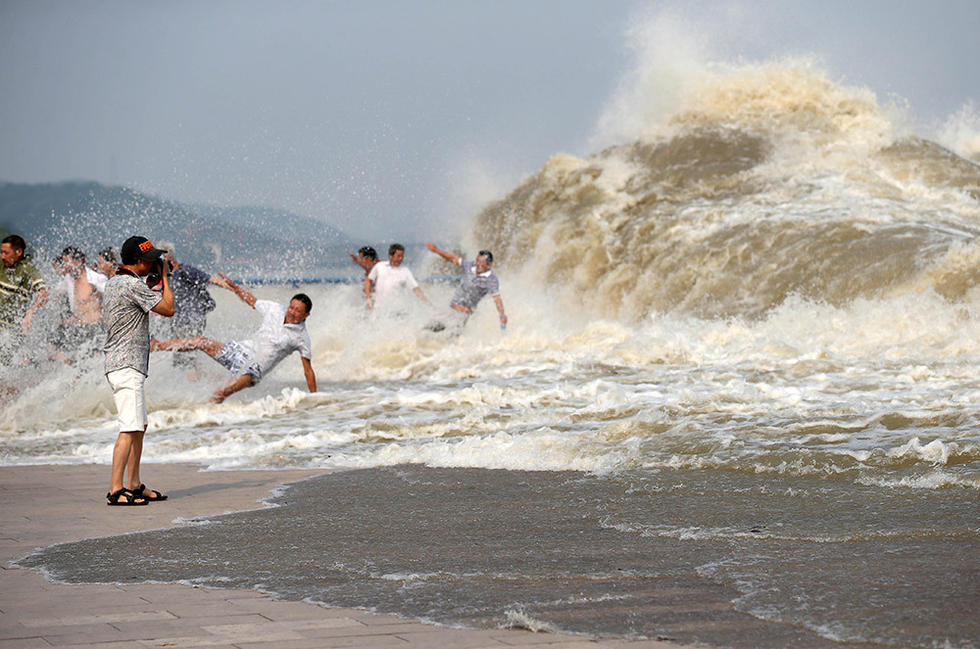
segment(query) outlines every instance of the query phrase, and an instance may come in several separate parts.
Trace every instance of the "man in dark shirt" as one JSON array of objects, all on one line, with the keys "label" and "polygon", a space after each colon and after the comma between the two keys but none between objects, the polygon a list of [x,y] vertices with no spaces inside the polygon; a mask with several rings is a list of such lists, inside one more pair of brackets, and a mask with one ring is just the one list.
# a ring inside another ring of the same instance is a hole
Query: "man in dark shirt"
[{"label": "man in dark shirt", "polygon": [[[166,251],[166,259],[169,259],[172,269],[169,275],[170,284],[174,295],[175,309],[174,317],[164,322],[169,326],[169,330],[155,333],[156,338],[188,338],[202,336],[205,332],[207,316],[215,307],[215,302],[208,290],[211,284],[228,288],[224,279],[216,275],[211,275],[204,271],[191,265],[177,263],[174,244],[167,242],[161,242],[160,247]],[[174,366],[192,369],[196,368],[196,356],[187,354],[174,355]]]}]

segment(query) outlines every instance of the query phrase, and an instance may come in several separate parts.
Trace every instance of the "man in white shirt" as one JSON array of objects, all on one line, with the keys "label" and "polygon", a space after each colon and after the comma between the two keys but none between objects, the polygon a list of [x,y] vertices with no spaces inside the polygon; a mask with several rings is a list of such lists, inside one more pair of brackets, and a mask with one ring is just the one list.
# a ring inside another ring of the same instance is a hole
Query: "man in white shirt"
[{"label": "man in white shirt", "polygon": [[[392,305],[406,289],[410,289],[421,300],[427,304],[431,305],[419,286],[410,269],[402,265],[404,258],[404,248],[401,244],[393,243],[389,248],[389,261],[377,263],[371,270],[364,281],[364,292],[368,308],[390,309]],[[372,285],[374,294],[372,298]]]},{"label": "man in white shirt", "polygon": [[62,251],[59,269],[64,276],[57,289],[66,293],[71,313],[69,324],[91,324],[99,321],[101,317],[101,297],[104,292],[108,277],[87,266],[85,254],[75,246],[68,246]]},{"label": "man in white shirt", "polygon": [[150,351],[173,351],[182,352],[199,350],[209,355],[229,370],[234,376],[227,384],[215,392],[211,399],[212,403],[220,403],[232,394],[248,387],[258,384],[262,377],[294,351],[300,352],[305,377],[310,393],[317,392],[316,378],[311,362],[311,342],[305,324],[312,307],[312,302],[309,297],[301,293],[293,296],[288,306],[267,300],[259,300],[251,293],[243,289],[226,276],[219,273],[225,282],[225,286],[262,315],[262,323],[251,339],[224,343],[203,336],[162,341],[151,340]]}]

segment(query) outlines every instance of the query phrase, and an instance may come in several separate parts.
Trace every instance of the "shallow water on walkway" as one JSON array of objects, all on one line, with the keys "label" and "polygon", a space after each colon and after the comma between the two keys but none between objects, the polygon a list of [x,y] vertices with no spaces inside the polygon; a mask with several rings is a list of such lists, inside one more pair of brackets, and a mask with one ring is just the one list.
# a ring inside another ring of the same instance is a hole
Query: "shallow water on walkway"
[{"label": "shallow water on walkway", "polygon": [[[572,472],[523,472],[402,466],[330,474],[295,485],[276,499],[278,507],[204,520],[176,529],[66,544],[43,550],[21,563],[46,569],[53,578],[71,582],[183,581],[217,587],[257,587],[283,597],[396,613],[452,625],[513,626],[617,636],[658,637],[736,647],[821,647],[866,643],[871,646],[968,647],[980,633],[976,615],[980,569],[976,523],[980,510],[972,493],[883,490],[834,479],[787,480],[689,471],[639,471],[604,477]],[[130,549],[136,544],[145,549],[135,562]]]}]

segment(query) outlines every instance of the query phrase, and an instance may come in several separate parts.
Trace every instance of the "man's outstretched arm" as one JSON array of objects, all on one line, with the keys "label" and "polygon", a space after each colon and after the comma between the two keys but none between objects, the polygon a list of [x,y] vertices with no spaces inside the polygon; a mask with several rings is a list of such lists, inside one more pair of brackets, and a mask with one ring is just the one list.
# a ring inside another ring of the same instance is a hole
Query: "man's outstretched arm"
[{"label": "man's outstretched arm", "polygon": [[431,302],[429,301],[420,287],[416,286],[413,291],[418,298],[430,306],[433,306]]},{"label": "man's outstretched arm", "polygon": [[369,277],[365,277],[363,286],[363,290],[367,307],[370,309],[373,308],[372,291],[372,282]]},{"label": "man's outstretched arm", "polygon": [[30,330],[33,316],[47,302],[49,295],[47,288],[40,288],[36,296],[25,314],[22,324],[22,332],[25,333]]},{"label": "man's outstretched arm", "polygon": [[317,390],[316,377],[310,359],[301,357],[304,373],[310,393],[315,393]]},{"label": "man's outstretched arm", "polygon": [[501,325],[506,325],[508,321],[507,316],[505,312],[503,302],[500,294],[492,296],[494,301],[497,309]]},{"label": "man's outstretched arm", "polygon": [[227,283],[227,281],[220,276],[218,275],[210,275],[208,278],[208,282],[217,286],[231,290]]},{"label": "man's outstretched arm", "polygon": [[351,252],[350,255],[352,262],[362,268],[365,272],[369,272],[373,266],[372,261],[367,259],[362,259],[358,256]]},{"label": "man's outstretched arm", "polygon": [[442,250],[437,247],[431,243],[426,243],[426,247],[432,252],[442,257],[446,260],[458,265],[461,263],[461,258],[453,254]]},{"label": "man's outstretched arm", "polygon": [[225,275],[221,273],[217,273],[226,283],[225,288],[233,292],[243,301],[254,309],[257,298],[251,293],[241,287]]}]

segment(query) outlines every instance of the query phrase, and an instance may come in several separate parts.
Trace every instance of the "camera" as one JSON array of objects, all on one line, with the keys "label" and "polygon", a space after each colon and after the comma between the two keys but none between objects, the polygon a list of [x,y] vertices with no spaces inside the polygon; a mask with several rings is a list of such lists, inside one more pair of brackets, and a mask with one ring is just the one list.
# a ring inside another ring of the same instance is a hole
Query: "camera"
[{"label": "camera", "polygon": [[146,281],[147,286],[152,288],[161,283],[164,272],[169,273],[173,270],[173,265],[170,259],[159,258],[151,271],[147,276]]}]

